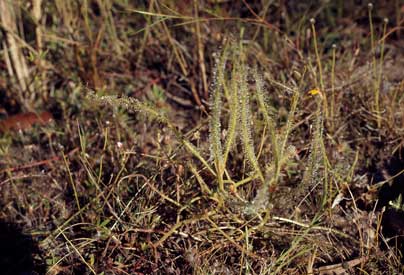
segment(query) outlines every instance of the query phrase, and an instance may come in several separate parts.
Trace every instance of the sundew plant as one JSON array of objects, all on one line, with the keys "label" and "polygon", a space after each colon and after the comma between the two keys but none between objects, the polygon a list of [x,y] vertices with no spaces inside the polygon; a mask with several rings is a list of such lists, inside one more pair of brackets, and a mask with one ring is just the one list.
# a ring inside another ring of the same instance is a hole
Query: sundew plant
[{"label": "sundew plant", "polygon": [[[240,198],[243,202],[247,202],[245,212],[251,214],[269,210],[268,206],[271,199],[271,193],[275,192],[281,178],[281,170],[296,153],[294,146],[288,144],[288,139],[294,126],[294,119],[299,97],[299,89],[287,87],[286,93],[290,96],[290,108],[285,125],[279,128],[270,110],[268,96],[263,78],[258,65],[249,65],[248,55],[243,44],[232,41],[225,43],[222,51],[214,54],[215,64],[212,75],[212,81],[210,94],[209,137],[210,154],[206,155],[181,133],[176,128],[157,108],[133,98],[110,96],[95,96],[90,92],[90,96],[101,102],[133,110],[143,114],[150,119],[155,120],[168,126],[185,149],[194,156],[211,175],[214,179],[214,183],[207,184],[203,178],[199,175],[196,168],[190,163],[190,169],[195,175],[202,191],[206,191],[222,208],[226,200],[233,194],[238,194],[237,189],[254,182],[258,183],[259,187],[254,198]],[[232,154],[238,154],[235,150],[238,144],[242,146],[243,162],[248,164],[248,171],[241,180],[235,180],[232,176],[233,172],[228,169],[228,163]],[[260,156],[264,140],[269,150],[269,156]],[[270,79],[274,85],[282,85],[274,80]],[[258,130],[253,128],[261,124],[262,127]],[[271,159],[269,163],[264,162],[263,159]],[[255,135],[261,131],[260,136]]]}]

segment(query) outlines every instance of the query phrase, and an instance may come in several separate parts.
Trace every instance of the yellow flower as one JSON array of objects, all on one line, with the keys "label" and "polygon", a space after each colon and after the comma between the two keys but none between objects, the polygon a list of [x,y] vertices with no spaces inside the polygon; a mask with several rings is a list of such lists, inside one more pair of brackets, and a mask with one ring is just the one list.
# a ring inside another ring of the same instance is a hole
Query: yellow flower
[{"label": "yellow flower", "polygon": [[319,90],[321,89],[316,88],[311,90],[307,93],[313,96],[319,95],[320,98],[323,99],[323,95],[321,91]]},{"label": "yellow flower", "polygon": [[321,96],[321,93],[319,89],[317,88],[310,90],[308,93],[312,95],[320,94]]}]

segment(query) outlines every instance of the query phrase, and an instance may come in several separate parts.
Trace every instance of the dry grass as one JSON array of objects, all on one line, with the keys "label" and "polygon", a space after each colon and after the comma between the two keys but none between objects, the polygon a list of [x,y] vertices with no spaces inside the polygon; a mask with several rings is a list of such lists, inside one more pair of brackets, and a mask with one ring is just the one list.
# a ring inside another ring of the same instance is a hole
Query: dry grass
[{"label": "dry grass", "polygon": [[[126,1],[110,0],[70,1],[34,1],[33,6],[18,0],[13,7],[19,16],[6,22],[8,9],[1,9],[2,53],[0,77],[0,112],[11,115],[32,111],[52,113],[53,120],[40,123],[22,120],[23,130],[0,129],[0,232],[9,238],[5,251],[0,251],[0,267],[8,274],[27,272],[54,274],[331,274],[397,274],[402,272],[403,237],[393,237],[403,233],[402,205],[397,194],[404,192],[398,184],[402,179],[402,153],[404,129],[404,82],[397,70],[404,68],[400,5],[378,4],[370,13],[368,7],[340,1],[315,6],[299,1],[276,2],[264,1],[149,1],[135,5]],[[18,51],[11,50],[11,41],[18,44]],[[0,6],[11,4],[6,0],[0,0]],[[23,74],[22,62],[30,72]],[[5,118],[0,126],[11,122]]]}]

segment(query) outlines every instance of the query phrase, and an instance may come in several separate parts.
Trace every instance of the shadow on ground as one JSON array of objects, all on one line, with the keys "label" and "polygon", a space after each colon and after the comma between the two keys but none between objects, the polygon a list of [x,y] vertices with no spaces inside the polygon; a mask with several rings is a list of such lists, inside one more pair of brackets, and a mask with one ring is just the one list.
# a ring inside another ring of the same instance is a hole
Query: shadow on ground
[{"label": "shadow on ground", "polygon": [[[390,184],[385,184],[381,189],[379,193],[379,202],[382,207],[386,207],[386,210],[383,216],[382,225],[383,231],[383,235],[389,239],[389,245],[396,248],[401,251],[401,254],[404,255],[404,213],[403,209],[395,209],[390,206],[390,202],[391,202],[397,199],[400,194],[403,199],[404,195],[404,175],[403,171],[404,167],[404,147],[400,150],[398,150],[388,162],[386,166],[387,174],[394,177]],[[404,257],[401,258],[402,262],[404,263]],[[404,204],[400,207],[403,208]]]},{"label": "shadow on ground", "polygon": [[28,275],[45,274],[45,269],[44,265],[38,265],[34,259],[34,255],[37,254],[38,250],[37,244],[32,240],[31,236],[23,234],[15,225],[2,221],[0,221],[0,274],[9,275]]}]

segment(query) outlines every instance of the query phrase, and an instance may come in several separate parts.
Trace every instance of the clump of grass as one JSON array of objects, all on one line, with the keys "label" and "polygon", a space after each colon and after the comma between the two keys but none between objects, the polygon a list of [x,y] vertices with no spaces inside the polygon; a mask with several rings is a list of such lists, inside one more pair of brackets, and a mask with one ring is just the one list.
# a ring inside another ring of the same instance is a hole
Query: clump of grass
[{"label": "clump of grass", "polygon": [[368,7],[368,12],[370,32],[372,61],[373,86],[374,102],[374,111],[376,115],[377,119],[377,127],[380,128],[382,119],[380,105],[380,93],[382,78],[383,70],[384,54],[384,50],[386,35],[388,20],[386,17],[383,21],[383,33],[381,41],[380,50],[380,57],[377,61],[376,52],[376,43],[374,29],[372,13],[373,8],[373,4],[369,2]]},{"label": "clump of grass", "polygon": [[[323,97],[324,111],[327,118],[328,118],[328,109],[327,96],[324,92],[324,87],[325,89],[324,82],[323,71],[321,59],[317,41],[317,35],[315,25],[316,20],[313,18],[310,19],[311,28],[313,35],[313,40],[315,53],[317,66],[318,68],[319,80],[315,79],[316,83],[316,86],[319,87],[322,92],[323,92],[322,97]],[[319,81],[319,86],[318,84]]]}]

